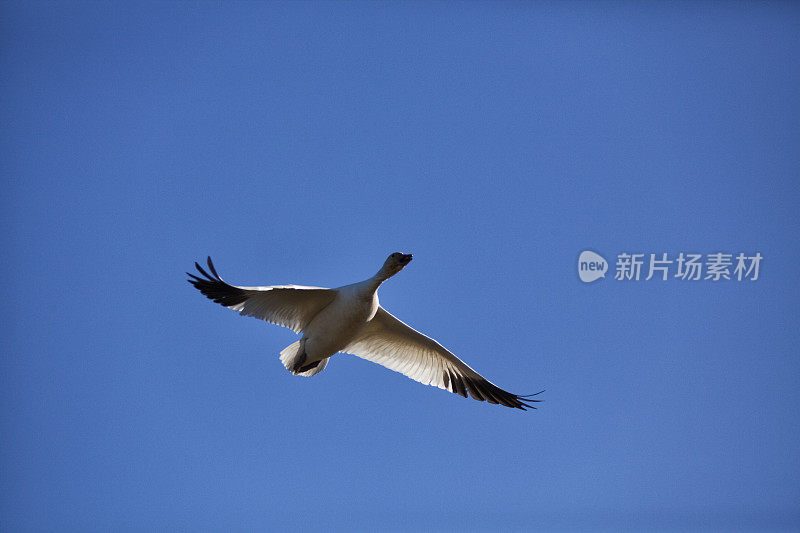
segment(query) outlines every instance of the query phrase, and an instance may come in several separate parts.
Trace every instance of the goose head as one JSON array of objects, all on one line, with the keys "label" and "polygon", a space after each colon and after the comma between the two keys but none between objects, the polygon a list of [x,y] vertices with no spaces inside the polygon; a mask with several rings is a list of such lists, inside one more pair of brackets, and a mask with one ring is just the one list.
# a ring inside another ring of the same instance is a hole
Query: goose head
[{"label": "goose head", "polygon": [[406,266],[412,259],[412,254],[405,254],[398,252],[396,252],[389,255],[379,272],[377,275],[385,280],[396,274]]}]

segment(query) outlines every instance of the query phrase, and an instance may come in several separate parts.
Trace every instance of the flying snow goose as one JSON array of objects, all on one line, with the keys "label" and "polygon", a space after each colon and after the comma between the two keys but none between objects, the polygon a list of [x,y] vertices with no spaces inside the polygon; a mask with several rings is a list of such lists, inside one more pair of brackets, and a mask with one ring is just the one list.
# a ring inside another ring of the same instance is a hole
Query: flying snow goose
[{"label": "flying snow goose", "polygon": [[527,396],[512,394],[491,383],[436,341],[403,323],[379,305],[377,290],[381,284],[404,268],[412,259],[412,255],[397,252],[390,255],[377,273],[367,280],[335,289],[290,285],[259,287],[232,286],[221,279],[209,257],[207,261],[210,274],[195,262],[196,268],[203,277],[188,273],[190,283],[208,298],[243,315],[258,318],[302,333],[302,338],[280,352],[280,358],[285,367],[295,375],[313,376],[324,370],[331,356],[339,352],[349,353],[401,373],[423,384],[435,386],[459,395],[523,410],[535,407],[530,403],[539,401]]}]

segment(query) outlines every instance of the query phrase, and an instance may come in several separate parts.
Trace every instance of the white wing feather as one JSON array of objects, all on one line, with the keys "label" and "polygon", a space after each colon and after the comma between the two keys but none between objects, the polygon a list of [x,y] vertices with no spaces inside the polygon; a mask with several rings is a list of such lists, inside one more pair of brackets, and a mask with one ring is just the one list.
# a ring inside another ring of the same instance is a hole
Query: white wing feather
[{"label": "white wing feather", "polygon": [[538,401],[507,392],[488,381],[456,356],[433,339],[415,330],[392,315],[380,306],[375,316],[351,343],[342,350],[400,373],[423,384],[435,386],[467,397],[467,393],[477,400],[501,404],[522,409],[532,406],[525,402]]},{"label": "white wing feather", "polygon": [[218,275],[209,257],[208,264],[211,274],[207,273],[199,264],[195,263],[196,268],[205,278],[188,273],[191,278],[190,282],[208,298],[245,316],[250,316],[300,332],[304,329],[317,313],[335,299],[336,291],[332,289],[291,285],[260,287],[246,287],[234,286],[225,282]]}]

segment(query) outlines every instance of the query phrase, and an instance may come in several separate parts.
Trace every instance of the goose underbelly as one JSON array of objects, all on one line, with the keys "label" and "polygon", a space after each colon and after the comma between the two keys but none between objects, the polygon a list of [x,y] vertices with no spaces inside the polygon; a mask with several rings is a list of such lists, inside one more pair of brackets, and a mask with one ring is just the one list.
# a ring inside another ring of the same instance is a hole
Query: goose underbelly
[{"label": "goose underbelly", "polygon": [[302,334],[307,338],[305,346],[307,359],[311,362],[329,357],[347,346],[373,316],[377,309],[377,298],[371,299],[337,299],[319,313],[309,324]]}]

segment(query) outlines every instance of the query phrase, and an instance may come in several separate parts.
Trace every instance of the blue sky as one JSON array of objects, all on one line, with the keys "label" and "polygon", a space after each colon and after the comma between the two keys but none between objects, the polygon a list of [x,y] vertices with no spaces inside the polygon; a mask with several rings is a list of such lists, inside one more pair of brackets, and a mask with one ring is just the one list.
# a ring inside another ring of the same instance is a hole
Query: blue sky
[{"label": "blue sky", "polygon": [[[796,4],[730,2],[342,3],[7,3],[0,5],[0,113],[4,300],[0,368],[0,524],[8,531],[170,530],[445,531],[618,530],[795,530],[800,527],[800,285],[797,280],[800,222],[800,11]],[[391,251],[413,251],[415,262],[381,288],[381,303],[399,318],[434,337],[499,386],[521,394],[547,389],[537,411],[523,412],[460,398],[351,356],[337,356],[323,373],[307,380],[286,373],[276,355],[296,337],[287,330],[238,315],[206,300],[183,280],[194,261],[211,254],[224,278],[241,285],[296,284],[338,286],[370,277]],[[576,258],[591,249],[614,264],[619,253],[761,253],[759,280],[579,281]]]}]

